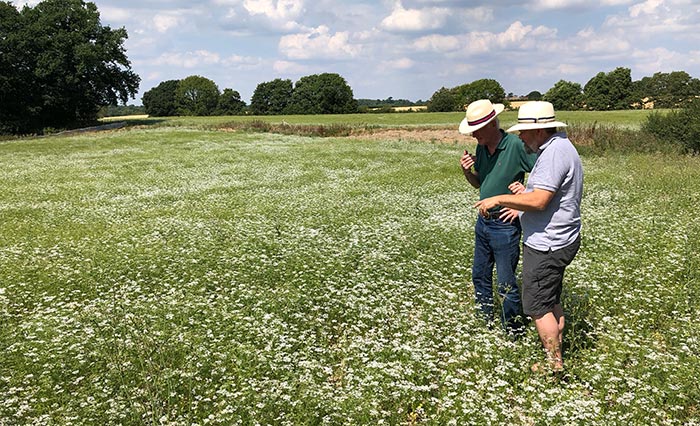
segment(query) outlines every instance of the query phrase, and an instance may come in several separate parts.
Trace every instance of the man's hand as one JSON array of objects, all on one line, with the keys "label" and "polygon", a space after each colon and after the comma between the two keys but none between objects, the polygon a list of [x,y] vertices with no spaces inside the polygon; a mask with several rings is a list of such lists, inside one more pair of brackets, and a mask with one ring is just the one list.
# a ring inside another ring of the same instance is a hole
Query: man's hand
[{"label": "man's hand", "polygon": [[525,191],[525,186],[521,183],[519,181],[515,181],[508,186],[508,188],[513,194],[517,194],[522,193]]},{"label": "man's hand", "polygon": [[477,202],[474,206],[478,209],[480,214],[485,217],[488,217],[489,213],[487,212],[493,208],[499,206],[498,201],[498,196],[486,198]]},{"label": "man's hand", "polygon": [[502,207],[500,211],[501,212],[499,217],[502,221],[512,223],[515,219],[519,217],[520,211],[513,209],[505,207]]},{"label": "man's hand", "polygon": [[467,172],[471,173],[471,169],[475,163],[476,156],[470,155],[466,149],[460,160],[460,164],[464,171]]}]

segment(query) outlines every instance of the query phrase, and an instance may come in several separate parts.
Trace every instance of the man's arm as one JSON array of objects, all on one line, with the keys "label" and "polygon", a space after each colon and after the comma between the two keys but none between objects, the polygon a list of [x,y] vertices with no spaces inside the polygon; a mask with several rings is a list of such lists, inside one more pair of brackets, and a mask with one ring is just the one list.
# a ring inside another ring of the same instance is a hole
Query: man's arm
[{"label": "man's arm", "polygon": [[516,194],[508,194],[500,195],[484,199],[474,204],[479,210],[482,215],[486,215],[487,211],[495,207],[500,206],[522,211],[541,211],[545,209],[554,196],[554,192],[536,188],[531,192]]}]

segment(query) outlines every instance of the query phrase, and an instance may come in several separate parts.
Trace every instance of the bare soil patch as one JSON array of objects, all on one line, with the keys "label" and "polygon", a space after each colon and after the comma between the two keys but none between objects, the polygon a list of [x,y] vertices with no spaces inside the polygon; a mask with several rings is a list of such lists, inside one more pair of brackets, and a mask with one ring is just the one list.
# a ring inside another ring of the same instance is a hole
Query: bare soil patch
[{"label": "bare soil patch", "polygon": [[348,137],[353,138],[386,141],[396,140],[401,141],[423,142],[452,144],[474,144],[475,140],[473,137],[460,134],[457,129],[372,129],[355,132]]}]

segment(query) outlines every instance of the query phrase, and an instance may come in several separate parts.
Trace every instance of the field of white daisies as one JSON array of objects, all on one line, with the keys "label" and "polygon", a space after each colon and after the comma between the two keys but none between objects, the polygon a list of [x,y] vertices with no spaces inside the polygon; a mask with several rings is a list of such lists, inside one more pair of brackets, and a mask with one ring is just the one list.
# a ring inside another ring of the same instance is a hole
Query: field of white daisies
[{"label": "field of white daisies", "polygon": [[477,192],[466,184],[457,163],[463,146],[403,141],[373,141],[163,128],[0,142],[0,425],[238,425],[452,424],[459,425],[639,424],[700,425],[700,226],[696,216],[700,199],[700,157],[635,154],[584,155],[583,244],[565,279],[565,379],[530,371],[532,365],[545,359],[532,323],[525,337],[514,342],[499,330],[490,330],[475,318],[470,273]]}]

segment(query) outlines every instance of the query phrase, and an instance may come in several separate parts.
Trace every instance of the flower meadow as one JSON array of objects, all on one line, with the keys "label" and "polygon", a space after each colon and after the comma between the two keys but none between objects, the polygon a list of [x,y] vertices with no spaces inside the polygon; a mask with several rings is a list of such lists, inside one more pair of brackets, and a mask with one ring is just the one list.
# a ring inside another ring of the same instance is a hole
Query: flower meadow
[{"label": "flower meadow", "polygon": [[584,155],[583,247],[567,271],[563,304],[567,315],[564,380],[529,368],[544,358],[533,324],[519,341],[481,323],[475,315],[470,277],[477,192],[467,185],[458,166],[462,145],[238,133],[174,128],[141,129],[0,143],[0,425],[290,425],[401,424],[462,425],[635,424],[700,425],[700,238],[700,228],[694,214],[700,201],[700,158],[636,154]]}]

